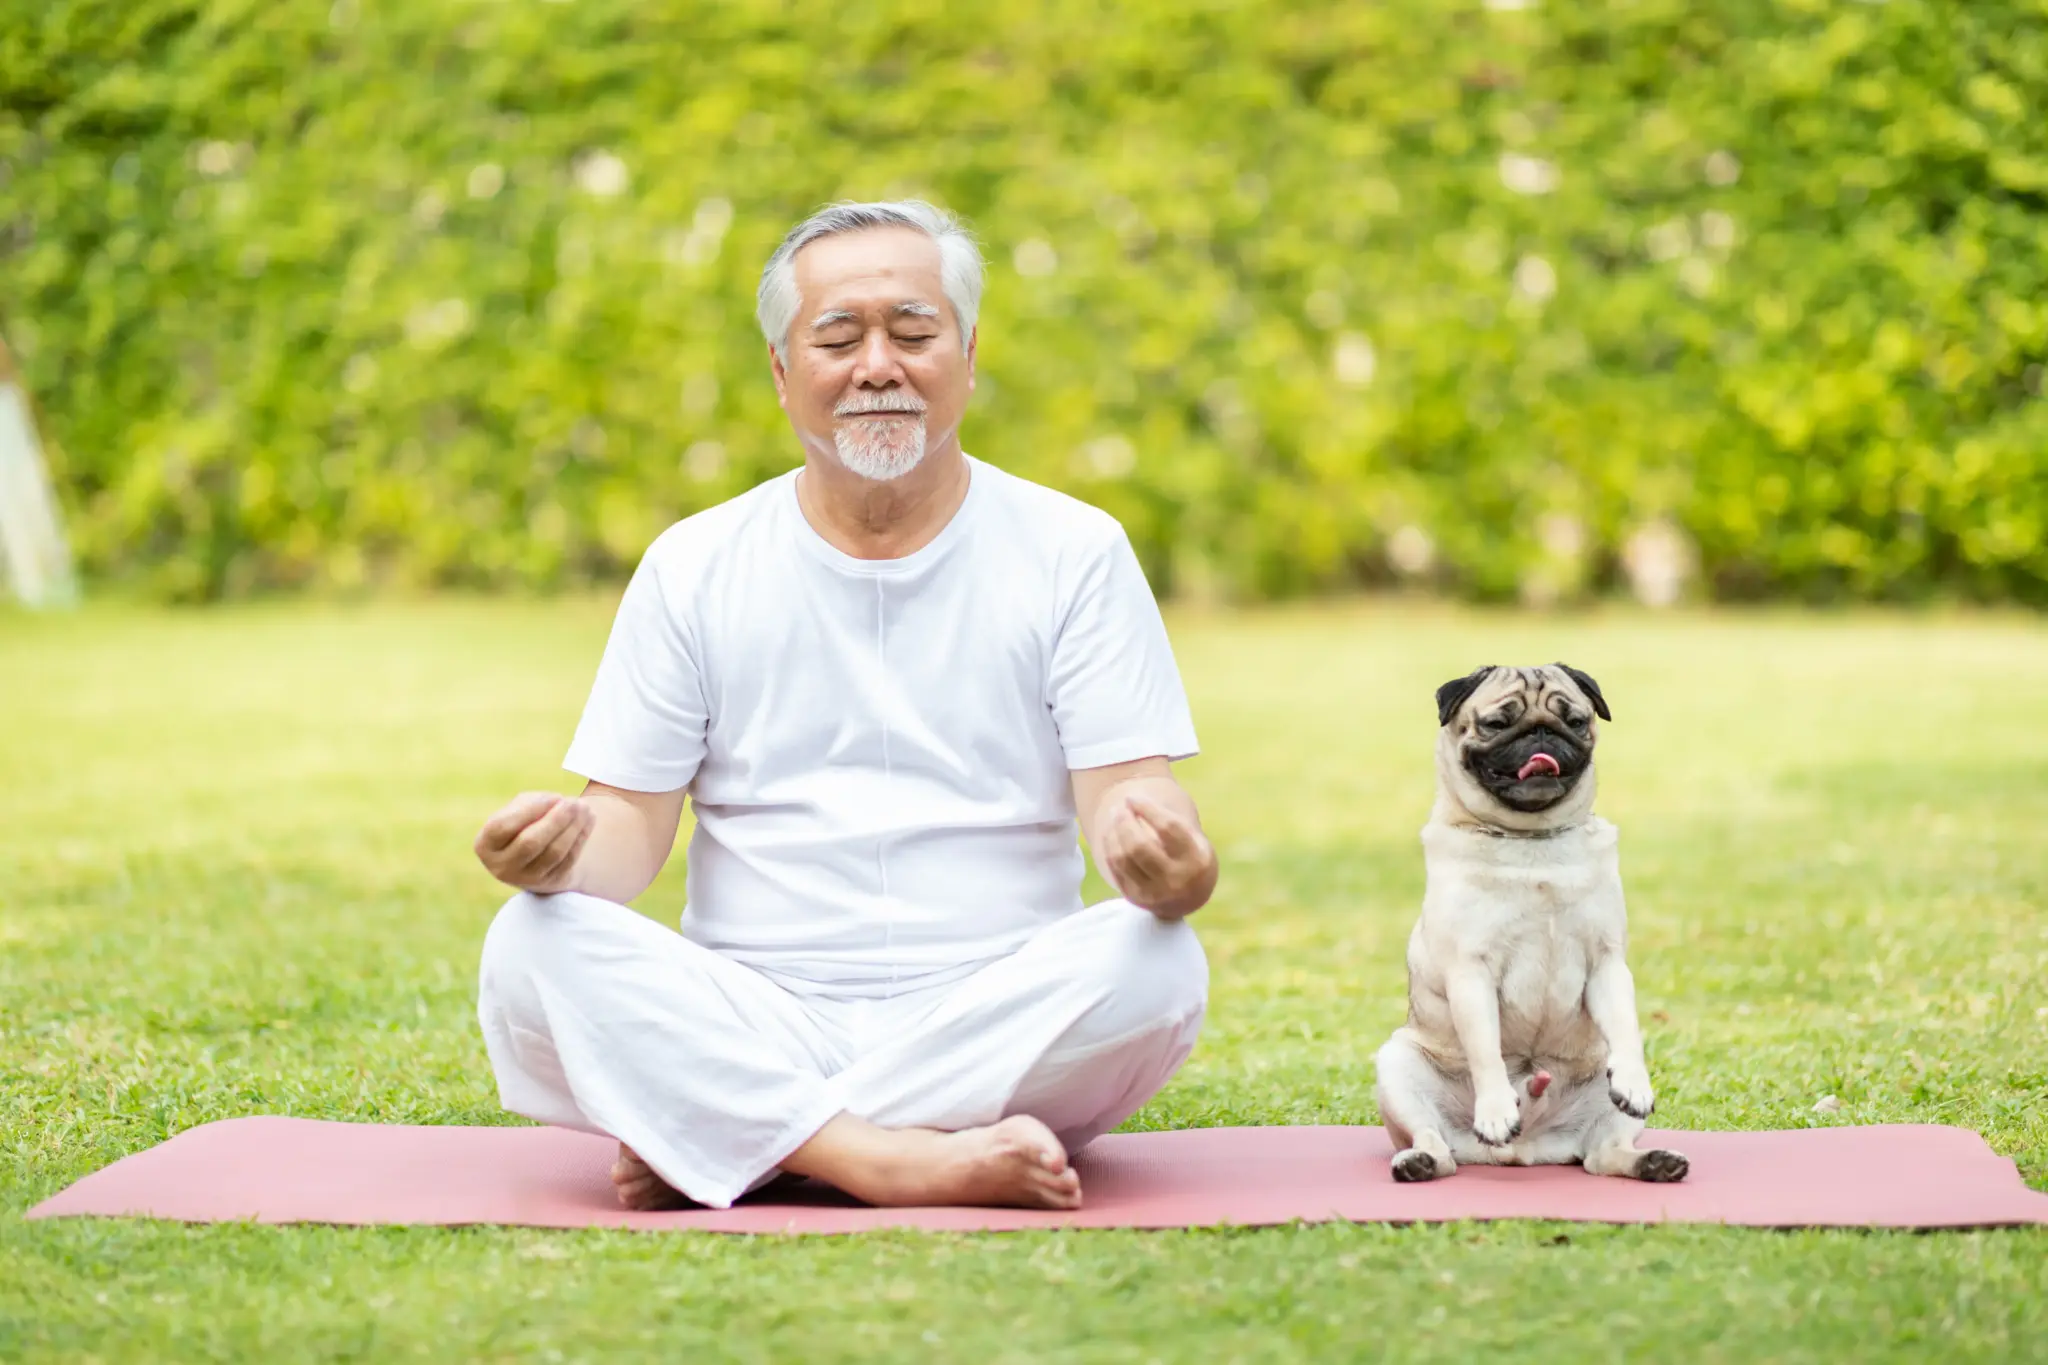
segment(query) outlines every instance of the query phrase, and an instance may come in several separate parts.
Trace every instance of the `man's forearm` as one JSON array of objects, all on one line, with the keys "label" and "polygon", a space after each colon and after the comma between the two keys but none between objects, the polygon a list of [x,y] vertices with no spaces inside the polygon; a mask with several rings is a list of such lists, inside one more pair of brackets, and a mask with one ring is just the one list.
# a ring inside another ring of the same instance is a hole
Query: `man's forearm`
[{"label": "man's forearm", "polygon": [[[1091,849],[1095,851],[1098,871],[1115,887],[1116,880],[1102,863],[1101,844],[1098,832],[1105,827],[1109,815],[1126,794],[1135,793],[1172,811],[1196,830],[1201,830],[1199,811],[1191,795],[1171,775],[1139,774],[1115,782],[1104,790],[1089,818],[1086,829]],[[1212,857],[1201,879],[1185,893],[1149,906],[1156,913],[1169,918],[1178,918],[1191,914],[1205,905],[1213,894],[1218,880],[1218,866]]]},{"label": "man's forearm", "polygon": [[673,846],[681,805],[677,801],[677,819],[666,819],[666,811],[649,809],[650,803],[639,803],[603,787],[593,787],[580,797],[591,806],[594,824],[571,872],[569,889],[625,905],[644,892],[659,874]]}]

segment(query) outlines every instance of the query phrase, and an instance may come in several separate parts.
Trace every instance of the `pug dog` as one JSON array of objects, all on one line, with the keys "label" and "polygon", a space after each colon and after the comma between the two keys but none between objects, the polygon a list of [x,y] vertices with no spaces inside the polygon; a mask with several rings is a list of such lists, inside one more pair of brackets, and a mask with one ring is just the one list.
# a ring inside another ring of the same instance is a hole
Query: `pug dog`
[{"label": "pug dog", "polygon": [[1634,1145],[1654,1107],[1626,953],[1626,921],[1615,826],[1594,814],[1596,722],[1613,719],[1600,687],[1587,673],[1561,663],[1532,668],[1486,666],[1438,688],[1437,794],[1423,832],[1427,891],[1408,947],[1409,1017],[1377,1054],[1376,1095],[1384,1123],[1398,1150],[1391,1167],[1398,1182],[1424,1181],[1453,1175],[1460,1164],[1521,1165],[1580,1164],[1590,1173],[1669,1183],[1686,1177],[1689,1161],[1678,1152]]}]

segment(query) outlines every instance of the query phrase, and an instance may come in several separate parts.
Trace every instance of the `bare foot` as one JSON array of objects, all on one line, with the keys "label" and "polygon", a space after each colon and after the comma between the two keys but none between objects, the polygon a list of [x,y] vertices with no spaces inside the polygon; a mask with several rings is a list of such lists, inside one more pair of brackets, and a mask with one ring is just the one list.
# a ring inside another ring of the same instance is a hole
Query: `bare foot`
[{"label": "bare foot", "polygon": [[620,1203],[630,1210],[656,1210],[683,1207],[692,1202],[671,1187],[629,1148],[621,1144],[618,1159],[609,1172]]},{"label": "bare foot", "polygon": [[1062,1210],[1081,1207],[1081,1184],[1056,1136],[1039,1120],[1019,1115],[990,1126],[950,1133],[926,1129],[888,1130],[842,1114],[784,1163],[785,1169],[818,1178],[874,1206],[999,1206]]}]

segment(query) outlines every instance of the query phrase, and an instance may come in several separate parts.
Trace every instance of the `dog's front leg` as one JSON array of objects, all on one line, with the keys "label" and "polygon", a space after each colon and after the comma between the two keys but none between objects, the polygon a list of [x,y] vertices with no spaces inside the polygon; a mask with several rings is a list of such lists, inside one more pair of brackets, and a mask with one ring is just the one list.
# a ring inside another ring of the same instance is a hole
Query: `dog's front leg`
[{"label": "dog's front leg", "polygon": [[1501,1054],[1497,988],[1493,974],[1482,959],[1459,960],[1446,975],[1446,995],[1452,1021],[1474,1085],[1474,1134],[1489,1146],[1507,1146],[1521,1131],[1518,1101]]},{"label": "dog's front leg", "polygon": [[1633,977],[1621,952],[1610,950],[1589,976],[1585,997],[1588,1012],[1608,1046],[1608,1072],[1611,1100],[1621,1111],[1637,1119],[1647,1118],[1654,1108],[1654,1097],[1647,1069],[1637,1012]]}]

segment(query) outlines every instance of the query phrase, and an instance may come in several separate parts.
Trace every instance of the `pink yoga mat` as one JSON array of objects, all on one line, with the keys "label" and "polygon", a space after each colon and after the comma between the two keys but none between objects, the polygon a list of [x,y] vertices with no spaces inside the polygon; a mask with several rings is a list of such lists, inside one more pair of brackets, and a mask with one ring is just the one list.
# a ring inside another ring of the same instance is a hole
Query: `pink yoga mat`
[{"label": "pink yoga mat", "polygon": [[2027,1189],[2013,1165],[1967,1129],[1928,1125],[1849,1127],[1773,1132],[1649,1132],[1643,1144],[1676,1147],[1692,1160],[1688,1179],[1666,1186],[1592,1176],[1576,1168],[1511,1169],[1467,1167],[1442,1182],[1403,1185],[1391,1180],[1391,1146],[1382,1128],[1322,1126],[1225,1128],[1110,1135],[1078,1154],[1086,1206],[1073,1214],[960,1208],[874,1209],[807,1183],[764,1192],[734,1209],[631,1213],[617,1207],[607,1174],[617,1146],[601,1137],[538,1127],[385,1126],[256,1116],[206,1124],[94,1173],[30,1210],[27,1216],[134,1215],[195,1222],[591,1226],[743,1233],[845,1233],[895,1227],[973,1231],[1068,1227],[1166,1228],[1337,1220],[1403,1222],[1534,1218],[1616,1223],[1699,1222],[1769,1227],[1860,1226],[1921,1228],[2048,1224],[2048,1196]]}]

